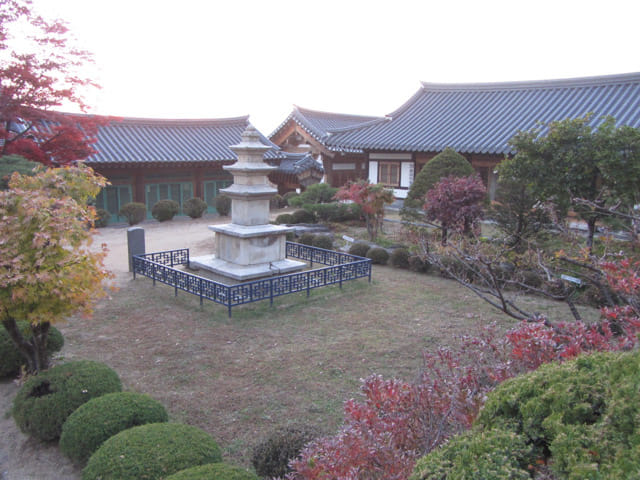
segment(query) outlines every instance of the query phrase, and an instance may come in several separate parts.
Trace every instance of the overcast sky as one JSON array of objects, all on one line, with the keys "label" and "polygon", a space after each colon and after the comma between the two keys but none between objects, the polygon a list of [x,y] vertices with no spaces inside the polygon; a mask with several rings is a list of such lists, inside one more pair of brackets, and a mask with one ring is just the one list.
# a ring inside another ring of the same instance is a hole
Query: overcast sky
[{"label": "overcast sky", "polygon": [[294,104],[316,110],[367,115],[385,115],[396,109],[420,88],[420,82],[481,82],[564,78],[640,71],[640,40],[637,23],[640,16],[639,0],[518,0],[410,1],[342,0],[338,1],[272,0],[219,1],[189,0],[34,0],[35,11],[66,20],[81,46],[93,52],[96,64],[93,76],[103,88],[86,96],[94,114],[163,118],[215,118],[250,115],[252,123],[267,136],[286,118]]}]

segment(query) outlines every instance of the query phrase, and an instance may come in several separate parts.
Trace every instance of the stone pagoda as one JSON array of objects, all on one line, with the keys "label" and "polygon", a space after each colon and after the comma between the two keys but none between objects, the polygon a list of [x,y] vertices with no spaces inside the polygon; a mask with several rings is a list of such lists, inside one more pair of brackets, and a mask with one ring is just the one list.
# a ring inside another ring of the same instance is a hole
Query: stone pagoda
[{"label": "stone pagoda", "polygon": [[242,281],[296,271],[307,265],[303,262],[286,259],[286,233],[293,230],[293,228],[269,224],[269,201],[278,191],[269,184],[267,174],[277,168],[266,164],[263,160],[264,155],[271,147],[264,145],[260,140],[261,136],[253,126],[249,125],[242,135],[241,143],[230,147],[238,156],[237,163],[223,167],[233,175],[234,181],[231,186],[221,191],[232,199],[231,217],[232,223],[221,225],[209,225],[209,229],[215,232],[215,254],[190,259],[191,268],[202,268],[235,280]]}]

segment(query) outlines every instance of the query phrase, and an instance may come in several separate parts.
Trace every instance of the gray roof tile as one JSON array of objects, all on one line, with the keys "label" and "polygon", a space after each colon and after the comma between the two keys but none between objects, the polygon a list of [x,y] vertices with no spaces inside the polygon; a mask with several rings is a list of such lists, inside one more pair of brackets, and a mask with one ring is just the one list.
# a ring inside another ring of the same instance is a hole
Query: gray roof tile
[{"label": "gray roof tile", "polygon": [[422,88],[403,105],[384,119],[375,119],[368,123],[341,129],[329,130],[325,142],[332,150],[347,149],[400,151],[441,151],[448,146],[462,153],[506,154],[512,152],[508,142],[519,130],[528,130],[553,121],[579,117],[592,112],[591,125],[597,126],[604,116],[613,116],[619,124],[640,128],[640,73],[570,79],[499,83],[453,84],[422,83]]}]

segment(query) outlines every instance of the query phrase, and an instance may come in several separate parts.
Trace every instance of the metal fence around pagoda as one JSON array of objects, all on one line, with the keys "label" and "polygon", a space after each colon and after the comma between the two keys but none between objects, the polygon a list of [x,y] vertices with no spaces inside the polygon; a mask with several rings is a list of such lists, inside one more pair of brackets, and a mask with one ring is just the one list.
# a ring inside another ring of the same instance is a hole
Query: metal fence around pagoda
[{"label": "metal fence around pagoda", "polygon": [[[189,249],[180,249],[132,256],[132,265],[133,277],[140,275],[153,279],[153,284],[159,282],[173,287],[176,295],[181,290],[199,297],[201,306],[205,299],[226,306],[231,317],[232,307],[269,299],[271,305],[276,297],[294,293],[305,292],[309,296],[312,289],[338,284],[341,288],[344,282],[366,277],[371,282],[372,263],[370,259],[292,242],[286,242],[286,257],[308,261],[311,269],[296,273],[277,275],[232,285],[228,285],[175,268],[189,264]],[[313,268],[315,264],[324,265],[319,268]]]}]

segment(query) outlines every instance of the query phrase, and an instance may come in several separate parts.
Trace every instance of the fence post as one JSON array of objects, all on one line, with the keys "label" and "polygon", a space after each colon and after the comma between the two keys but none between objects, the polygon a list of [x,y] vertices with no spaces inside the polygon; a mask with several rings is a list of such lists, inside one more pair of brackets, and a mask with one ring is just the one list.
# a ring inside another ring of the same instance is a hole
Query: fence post
[{"label": "fence post", "polygon": [[339,283],[340,289],[342,289],[343,273],[343,264],[339,265]]},{"label": "fence post", "polygon": [[271,278],[269,284],[270,282],[270,305],[273,306],[273,278]]},{"label": "fence post", "polygon": [[128,258],[129,270],[131,272],[133,272],[133,261],[132,257],[135,255],[145,255],[145,240],[144,229],[140,227],[132,227],[127,229]]},{"label": "fence post", "polygon": [[307,297],[309,297],[310,293],[310,272],[308,271],[306,275],[307,285]]},{"label": "fence post", "polygon": [[[203,280],[201,277],[199,280],[199,296],[200,304],[202,307],[203,303]],[[214,290],[215,292],[215,289]]]},{"label": "fence post", "polygon": [[155,287],[156,283],[156,266],[155,262],[152,262],[152,276],[153,284]]},{"label": "fence post", "polygon": [[173,276],[174,290],[174,294],[176,298],[178,295],[178,289],[177,274],[178,272],[175,270],[173,270]]}]

